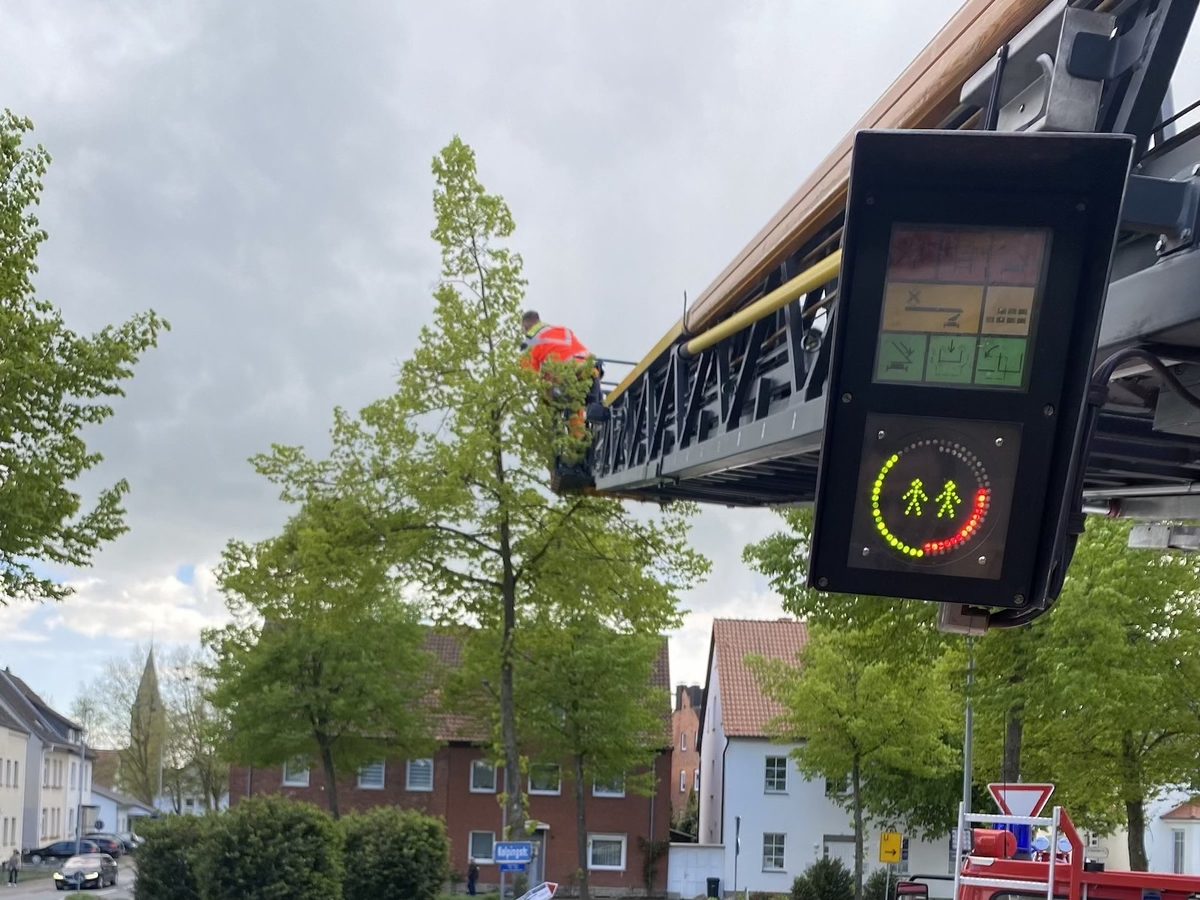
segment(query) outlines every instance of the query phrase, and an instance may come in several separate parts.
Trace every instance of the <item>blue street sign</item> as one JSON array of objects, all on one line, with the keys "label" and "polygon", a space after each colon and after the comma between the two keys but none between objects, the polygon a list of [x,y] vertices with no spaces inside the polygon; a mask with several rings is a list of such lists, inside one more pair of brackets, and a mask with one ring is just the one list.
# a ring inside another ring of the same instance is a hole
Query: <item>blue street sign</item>
[{"label": "blue street sign", "polygon": [[506,872],[525,871],[527,863],[522,862],[506,862],[499,864],[499,870],[502,872]]},{"label": "blue street sign", "polygon": [[528,863],[532,861],[532,842],[503,841],[494,843],[494,858],[497,863]]}]

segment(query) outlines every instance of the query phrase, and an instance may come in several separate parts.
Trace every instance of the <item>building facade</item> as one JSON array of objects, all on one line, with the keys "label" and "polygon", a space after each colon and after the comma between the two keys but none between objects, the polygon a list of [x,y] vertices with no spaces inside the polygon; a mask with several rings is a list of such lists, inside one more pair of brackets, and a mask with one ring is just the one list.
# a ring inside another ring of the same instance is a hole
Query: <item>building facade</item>
[{"label": "building facade", "polygon": [[[455,714],[437,717],[438,750],[426,759],[381,761],[337,780],[338,807],[341,813],[381,806],[408,808],[444,818],[450,843],[452,868],[464,874],[472,858],[480,869],[479,883],[482,889],[500,882],[493,847],[505,835],[505,813],[499,800],[508,787],[504,767],[492,764],[488,727]],[[643,840],[667,841],[671,812],[671,749],[665,745],[670,684],[665,642],[656,667],[655,684],[663,689],[663,746],[655,759],[655,789],[649,796],[627,791],[622,783],[586,785],[584,808],[590,885],[598,891],[618,892],[643,889]],[[527,829],[535,846],[535,863],[529,874],[532,883],[538,879],[570,884],[578,867],[576,808],[569,764],[533,764],[522,785],[529,797]],[[230,778],[230,805],[250,796],[277,793],[328,808],[327,783],[321,766],[301,761],[279,768],[232,767]],[[459,665],[458,646],[445,635],[432,634],[427,645],[447,666]],[[654,884],[658,890],[666,889],[667,859],[663,855]]]},{"label": "building facade", "polygon": [[150,806],[110,788],[95,783],[92,788],[92,795],[96,808],[95,827],[101,831],[115,833],[136,832],[139,819],[150,817],[155,814],[155,810]]},{"label": "building facade", "polygon": [[[847,785],[807,779],[797,768],[793,754],[799,745],[775,743],[770,738],[770,723],[783,710],[762,694],[745,661],[748,654],[794,662],[807,641],[806,624],[794,620],[756,621],[714,620],[700,726],[700,778],[699,843],[722,846],[721,886],[724,893],[743,890],[781,894],[789,892],[795,878],[820,857],[837,857],[853,871],[855,835],[850,811],[844,804]],[[950,835],[944,841],[928,842],[906,839],[899,874],[945,875],[951,871]],[[879,829],[864,833],[864,872],[878,868]],[[930,896],[949,896],[949,888],[935,882],[930,886]]]},{"label": "building facade", "polygon": [[28,753],[29,733],[15,717],[0,706],[0,859],[7,860],[14,849],[22,849],[25,769]]},{"label": "building facade", "polygon": [[690,686],[676,685],[675,703],[672,719],[673,748],[672,753],[671,802],[673,815],[678,817],[685,811],[689,796],[699,790],[699,755],[698,750],[699,728],[699,712],[703,695],[703,687],[696,685]]}]

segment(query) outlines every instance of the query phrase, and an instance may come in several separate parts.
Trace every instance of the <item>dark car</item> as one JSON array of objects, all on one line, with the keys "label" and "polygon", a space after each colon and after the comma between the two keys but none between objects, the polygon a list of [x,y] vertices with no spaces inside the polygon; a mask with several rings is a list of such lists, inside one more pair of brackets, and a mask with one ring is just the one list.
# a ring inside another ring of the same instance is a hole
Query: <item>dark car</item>
[{"label": "dark car", "polygon": [[99,845],[90,839],[85,839],[79,844],[74,840],[55,842],[47,846],[30,851],[29,858],[35,864],[45,859],[67,859],[74,856],[78,853],[83,854],[94,854],[103,852]]},{"label": "dark car", "polygon": [[94,842],[99,845],[101,851],[118,858],[125,853],[129,852],[130,848],[122,838],[112,833],[96,832],[90,832],[86,835],[86,839]]},{"label": "dark car", "polygon": [[99,888],[108,885],[116,885],[118,878],[118,867],[113,858],[105,853],[93,853],[70,857],[59,871],[54,873],[53,877],[57,890],[64,890],[69,888],[80,889],[91,887]]}]

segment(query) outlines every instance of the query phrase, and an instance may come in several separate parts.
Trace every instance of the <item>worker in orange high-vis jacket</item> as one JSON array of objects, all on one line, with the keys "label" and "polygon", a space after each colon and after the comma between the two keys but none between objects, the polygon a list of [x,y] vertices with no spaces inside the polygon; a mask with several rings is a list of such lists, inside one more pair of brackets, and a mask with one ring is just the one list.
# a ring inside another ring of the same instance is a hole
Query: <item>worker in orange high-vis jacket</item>
[{"label": "worker in orange high-vis jacket", "polygon": [[[579,367],[580,377],[591,377],[591,384],[587,398],[586,418],[595,421],[606,419],[608,411],[601,401],[600,383],[603,369],[586,347],[568,327],[545,324],[537,312],[532,310],[524,312],[522,320],[525,336],[520,347],[525,354],[524,363],[540,373],[546,360],[575,362]],[[580,437],[584,434],[585,411],[580,409],[569,417],[568,425],[570,434],[574,437]],[[562,392],[555,387],[551,387],[551,397],[556,398]]]}]

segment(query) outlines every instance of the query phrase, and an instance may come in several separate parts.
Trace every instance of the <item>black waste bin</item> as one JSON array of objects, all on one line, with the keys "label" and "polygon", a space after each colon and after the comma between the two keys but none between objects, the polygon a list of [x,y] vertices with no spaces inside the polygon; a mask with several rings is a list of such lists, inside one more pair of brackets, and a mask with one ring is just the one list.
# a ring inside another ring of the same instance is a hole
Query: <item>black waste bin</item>
[{"label": "black waste bin", "polygon": [[709,877],[707,880],[707,897],[712,898],[720,898],[720,879],[715,877]]}]

